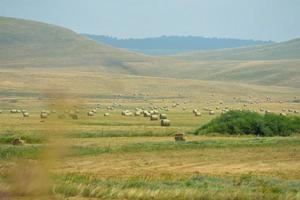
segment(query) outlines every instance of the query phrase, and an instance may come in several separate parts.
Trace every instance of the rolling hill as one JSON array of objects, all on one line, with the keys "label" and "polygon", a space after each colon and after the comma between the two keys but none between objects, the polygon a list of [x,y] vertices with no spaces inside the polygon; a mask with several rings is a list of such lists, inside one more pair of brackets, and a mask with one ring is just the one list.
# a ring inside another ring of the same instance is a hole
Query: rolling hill
[{"label": "rolling hill", "polygon": [[221,81],[271,86],[280,86],[300,88],[300,39],[283,43],[261,46],[233,49],[186,54],[170,57],[153,57],[142,54],[119,49],[100,43],[94,41],[65,28],[33,21],[12,18],[0,17],[0,69],[21,68],[57,68],[64,69],[73,68],[78,68],[83,72],[90,71],[94,71],[106,73],[115,73],[121,75],[125,74],[130,75],[177,78],[179,82],[185,79],[193,79],[209,81]]},{"label": "rolling hill", "polygon": [[248,47],[228,49],[210,51],[200,52],[194,52],[176,55],[177,58],[191,60],[196,60],[200,61],[207,60],[261,60],[272,60],[295,59],[300,59],[300,38],[289,41],[280,43],[265,45]]},{"label": "rolling hill", "polygon": [[100,44],[65,28],[38,22],[28,20],[0,17],[0,53],[1,67],[9,66],[14,67],[79,67],[95,67],[121,71],[127,71],[126,67],[122,64],[129,62],[147,61],[146,57],[135,53],[119,50],[103,44]]}]

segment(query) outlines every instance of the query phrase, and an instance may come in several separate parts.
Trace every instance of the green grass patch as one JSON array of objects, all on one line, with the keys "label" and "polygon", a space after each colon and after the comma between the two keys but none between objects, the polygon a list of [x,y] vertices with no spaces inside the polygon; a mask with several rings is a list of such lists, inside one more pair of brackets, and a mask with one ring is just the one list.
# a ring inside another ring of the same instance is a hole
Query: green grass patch
[{"label": "green grass patch", "polygon": [[142,132],[136,131],[110,131],[104,130],[106,131],[89,131],[77,133],[73,133],[68,135],[68,137],[73,138],[92,138],[111,137],[137,137],[141,136],[146,137],[157,137],[170,136],[174,135],[175,132],[173,131],[163,131],[165,132],[159,131],[156,132],[152,131],[140,131]]},{"label": "green grass patch", "polygon": [[255,112],[247,111],[231,111],[221,115],[210,122],[202,126],[202,127],[195,131],[195,135],[202,134],[215,133],[219,133],[235,135],[244,134],[249,135],[251,134],[263,136],[288,136],[292,134],[300,131],[300,117],[294,116],[283,116],[275,114],[270,113],[263,115],[261,115]]},{"label": "green grass patch", "polygon": [[36,144],[45,143],[47,140],[45,136],[46,135],[36,134],[20,134],[18,133],[14,134],[9,133],[5,134],[0,134],[0,143],[3,144],[8,144],[10,143],[15,139],[21,138],[20,139],[25,141],[25,143],[30,144]]},{"label": "green grass patch", "polygon": [[4,145],[0,145],[0,160],[8,160],[16,158],[20,158],[31,159],[37,158],[40,154],[42,150],[43,149],[39,146],[20,146]]},{"label": "green grass patch", "polygon": [[117,146],[72,146],[73,151],[72,156],[76,156],[95,155],[107,153],[119,153],[142,152],[164,151],[169,150],[188,150],[192,149],[215,148],[234,148],[257,147],[268,147],[275,146],[273,147],[288,146],[300,146],[300,138],[280,138],[273,137],[269,138],[255,138],[235,140],[205,140],[201,141],[181,142],[152,142],[134,143],[125,145]]},{"label": "green grass patch", "polygon": [[299,194],[300,182],[299,180],[284,180],[266,177],[240,176],[242,177],[219,177],[197,176],[175,180],[171,180],[144,178],[116,179],[100,179],[96,178],[91,175],[68,174],[61,176],[56,176],[55,179],[56,185],[54,189],[54,193],[68,197],[77,196],[106,199],[209,199],[226,199],[230,200],[237,199],[291,199],[296,199]]}]

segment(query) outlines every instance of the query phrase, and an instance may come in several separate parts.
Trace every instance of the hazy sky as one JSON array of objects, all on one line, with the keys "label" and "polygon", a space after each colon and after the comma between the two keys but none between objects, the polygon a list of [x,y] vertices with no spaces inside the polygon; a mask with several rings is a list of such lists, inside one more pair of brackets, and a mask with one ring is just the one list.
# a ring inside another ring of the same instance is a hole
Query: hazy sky
[{"label": "hazy sky", "polygon": [[167,35],[192,35],[196,36],[238,38],[267,40],[282,41],[300,37],[300,0],[0,0],[0,16],[7,16],[37,20],[67,27],[79,33],[89,33],[116,36],[125,38],[132,37],[143,37]]}]

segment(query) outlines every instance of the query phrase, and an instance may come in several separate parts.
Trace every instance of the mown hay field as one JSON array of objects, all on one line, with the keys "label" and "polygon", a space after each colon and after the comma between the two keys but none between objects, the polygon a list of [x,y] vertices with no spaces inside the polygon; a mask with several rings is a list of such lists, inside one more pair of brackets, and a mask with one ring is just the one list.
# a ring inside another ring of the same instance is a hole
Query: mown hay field
[{"label": "mown hay field", "polygon": [[[288,137],[260,137],[239,135],[234,136],[215,134],[197,136],[192,133],[201,126],[219,115],[223,108],[251,110],[263,113],[267,111],[279,114],[283,112],[289,115],[299,115],[300,106],[299,101],[299,91],[293,88],[267,87],[186,80],[166,79],[110,75],[110,76],[87,71],[70,73],[62,70],[55,73],[50,69],[43,71],[24,71],[25,77],[30,76],[32,81],[17,78],[20,71],[16,69],[2,72],[0,108],[0,175],[1,199],[39,199],[43,197],[50,199],[300,199],[300,140],[299,133],[295,133]],[[122,111],[129,110],[134,114],[136,107],[150,110],[155,107],[161,113],[166,114],[171,121],[171,127],[162,127],[159,121],[151,121],[148,116],[121,116]],[[186,142],[175,142],[174,133],[185,133]],[[24,109],[29,113],[30,117],[23,117],[22,113],[10,113],[11,109]],[[24,141],[25,145],[13,146],[11,141],[18,138]],[[41,110],[52,111],[46,119],[40,119]],[[69,114],[78,109],[77,119],[72,119]],[[57,90],[60,83],[71,90]],[[197,117],[192,113],[193,109],[197,109],[202,115]],[[87,112],[96,109],[94,116],[88,116]],[[47,88],[45,82],[56,88]],[[209,115],[209,109],[214,111],[215,115]],[[5,72],[11,76],[4,76]],[[110,116],[103,116],[108,112]],[[114,106],[113,110],[107,109]]]}]

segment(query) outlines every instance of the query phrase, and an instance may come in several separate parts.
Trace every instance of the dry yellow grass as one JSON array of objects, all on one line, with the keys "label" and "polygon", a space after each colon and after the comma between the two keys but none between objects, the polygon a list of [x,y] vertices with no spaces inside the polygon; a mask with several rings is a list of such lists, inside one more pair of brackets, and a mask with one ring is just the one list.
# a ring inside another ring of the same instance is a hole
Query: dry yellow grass
[{"label": "dry yellow grass", "polygon": [[[0,108],[3,112],[0,116],[0,134],[47,134],[48,142],[55,141],[60,145],[59,151],[70,153],[74,146],[86,148],[126,148],[140,144],[170,145],[174,141],[172,134],[179,131],[186,132],[193,131],[198,127],[215,117],[210,115],[203,108],[210,108],[216,111],[216,115],[220,114],[222,108],[228,107],[234,109],[248,109],[258,111],[262,108],[278,113],[284,109],[300,110],[300,104],[293,101],[295,96],[299,98],[299,90],[294,88],[268,87],[205,81],[168,79],[129,76],[75,69],[45,69],[41,70],[29,69],[6,69],[1,72],[0,93]],[[299,145],[284,146],[262,145],[256,146],[229,148],[212,147],[208,148],[198,148],[150,150],[145,150],[141,147],[138,151],[116,151],[83,155],[63,156],[58,152],[47,154],[46,159],[32,158],[46,164],[48,157],[52,157],[49,171],[53,174],[60,175],[72,173],[91,176],[108,181],[112,179],[126,180],[138,178],[147,178],[154,181],[188,179],[195,176],[240,177],[245,175],[253,176],[274,177],[286,180],[299,179],[300,158],[298,153],[300,149]],[[131,116],[127,117],[121,116],[121,111],[126,109],[133,110],[137,107],[144,107],[148,109],[149,106],[167,106],[171,109],[167,113],[172,123],[171,127],[161,127],[159,122],[151,122],[148,118]],[[241,142],[250,138],[244,137],[209,137],[187,135],[187,141]],[[63,120],[58,119],[58,115],[67,109],[80,109],[79,120],[73,120],[68,117]],[[0,171],[3,176],[11,167],[16,165],[15,160],[1,160],[0,165]],[[42,123],[39,112],[44,109],[48,110],[56,109],[57,113],[52,114]],[[21,113],[13,114],[9,113],[9,109],[26,109],[30,114],[30,118],[23,118]],[[95,108],[98,103],[101,107],[93,118],[86,115],[87,111]],[[113,111],[107,111],[106,107],[113,103],[122,104]],[[191,111],[196,108],[204,114],[200,117],[195,117]],[[24,148],[35,146],[43,146],[47,144],[26,144]],[[272,102],[265,101],[267,96],[273,98]],[[103,117],[104,112],[109,112],[111,116]],[[172,108],[173,103],[180,103],[176,108]],[[3,188],[10,187],[3,183]],[[125,189],[118,192],[127,193]],[[251,104],[257,100],[261,102]],[[10,145],[0,144],[5,147]],[[83,198],[79,194],[78,199]],[[300,139],[296,136],[295,141]],[[220,110],[215,109],[220,106]]]}]

